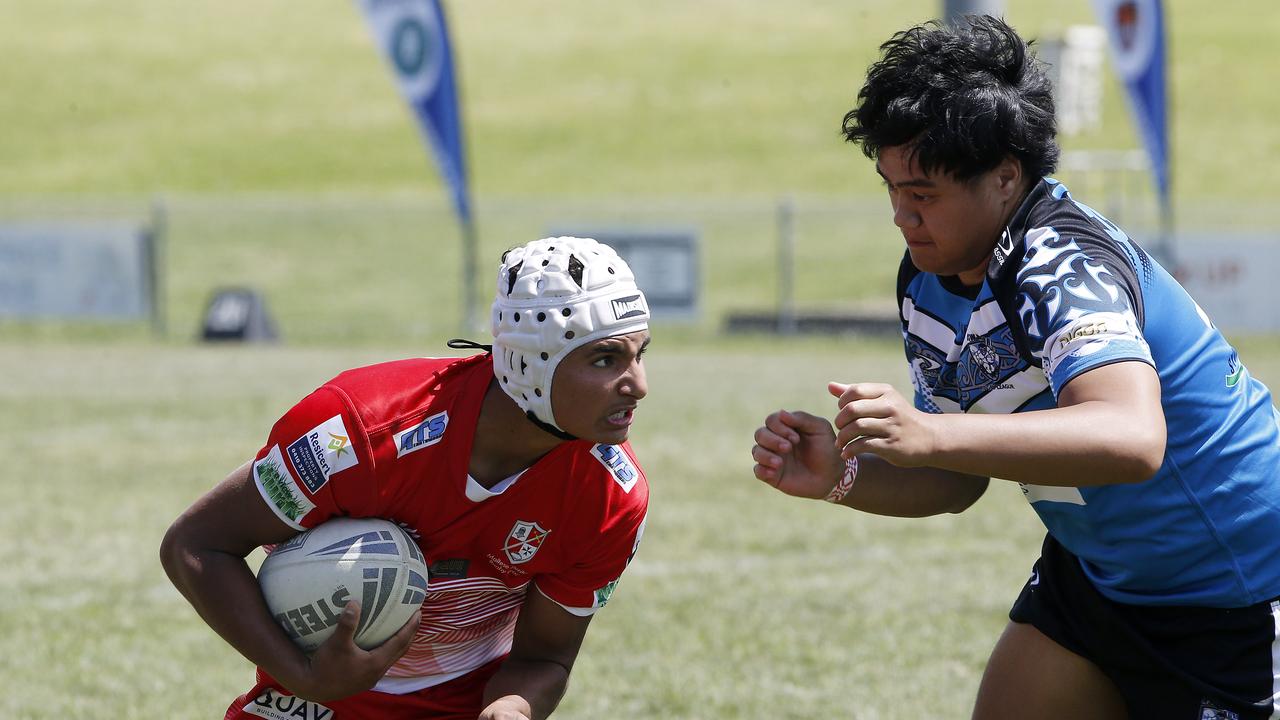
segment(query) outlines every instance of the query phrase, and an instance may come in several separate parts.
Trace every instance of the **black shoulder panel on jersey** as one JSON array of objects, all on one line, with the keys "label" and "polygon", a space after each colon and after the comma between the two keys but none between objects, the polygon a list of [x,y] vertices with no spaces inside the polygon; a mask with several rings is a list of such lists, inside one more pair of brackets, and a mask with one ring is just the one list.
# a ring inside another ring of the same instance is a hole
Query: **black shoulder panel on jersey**
[{"label": "black shoulder panel on jersey", "polygon": [[1069,194],[1059,200],[1050,195],[1037,204],[1028,215],[1026,225],[1021,230],[1022,236],[1039,228],[1050,228],[1062,238],[1073,240],[1089,259],[1102,265],[1116,280],[1126,294],[1140,329],[1145,325],[1143,289],[1150,286],[1153,279],[1151,261],[1148,255],[1116,225],[1095,211],[1074,201]]},{"label": "black shoulder panel on jersey", "polygon": [[897,310],[904,332],[906,329],[906,319],[902,314],[903,301],[906,296],[906,290],[912,280],[922,272],[915,267],[910,258],[909,251],[905,251],[898,272],[896,293],[897,299]]},{"label": "black shoulder panel on jersey", "polygon": [[1144,323],[1143,288],[1149,286],[1153,278],[1150,258],[1115,225],[1095,211],[1074,201],[1064,187],[1054,181],[1045,179],[1037,184],[1011,219],[988,272],[988,283],[1005,317],[1020,355],[1029,363],[1040,366],[1019,312],[1021,292],[1020,284],[1026,275],[1028,258],[1027,235],[1035,236],[1039,230],[1049,229],[1064,241],[1072,241],[1088,259],[1104,268],[1126,295],[1140,328]]},{"label": "black shoulder panel on jersey", "polygon": [[[1031,351],[1025,329],[1017,314],[1016,301],[1018,296],[1017,289],[1017,275],[1013,272],[1002,273],[995,278],[988,279],[994,297],[1002,312],[1019,355],[1026,362],[1036,367],[1041,367],[1041,363],[1037,356]],[[1022,249],[1019,244],[1019,258]]]}]

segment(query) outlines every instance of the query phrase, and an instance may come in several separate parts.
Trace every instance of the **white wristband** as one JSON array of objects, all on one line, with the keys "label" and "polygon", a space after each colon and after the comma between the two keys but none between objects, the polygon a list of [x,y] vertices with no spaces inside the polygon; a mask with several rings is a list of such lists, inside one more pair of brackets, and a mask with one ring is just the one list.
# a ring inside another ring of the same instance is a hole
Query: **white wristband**
[{"label": "white wristband", "polygon": [[844,472],[841,478],[824,498],[825,502],[838,503],[848,494],[852,487],[856,478],[858,470],[858,464],[857,457],[855,456],[846,460]]}]

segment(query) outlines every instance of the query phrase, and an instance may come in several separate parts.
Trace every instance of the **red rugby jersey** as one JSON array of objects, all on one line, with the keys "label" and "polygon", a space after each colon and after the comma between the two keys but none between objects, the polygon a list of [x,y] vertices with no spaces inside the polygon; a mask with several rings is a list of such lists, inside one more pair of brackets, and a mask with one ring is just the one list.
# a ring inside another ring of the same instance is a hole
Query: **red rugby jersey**
[{"label": "red rugby jersey", "polygon": [[412,646],[375,689],[407,693],[452,679],[509,652],[517,613],[530,584],[572,613],[586,616],[604,605],[641,540],[648,503],[647,482],[628,444],[613,447],[581,440],[562,442],[497,495],[490,495],[468,477],[468,463],[481,402],[493,376],[489,354],[466,358],[418,359],[389,362],[344,372],[302,400],[275,424],[254,465],[254,480],[271,508],[283,521],[302,531],[335,516],[380,517],[400,523],[417,539],[431,570],[421,626]]}]

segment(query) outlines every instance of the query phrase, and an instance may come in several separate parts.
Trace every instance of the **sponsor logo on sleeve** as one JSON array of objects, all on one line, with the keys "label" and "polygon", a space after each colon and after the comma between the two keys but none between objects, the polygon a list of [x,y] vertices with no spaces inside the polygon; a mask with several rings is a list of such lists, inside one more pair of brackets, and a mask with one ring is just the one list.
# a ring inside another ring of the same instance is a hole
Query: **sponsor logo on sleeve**
[{"label": "sponsor logo on sleeve", "polygon": [[440,442],[447,428],[449,418],[447,412],[442,412],[431,416],[414,426],[397,433],[392,437],[397,449],[397,458],[402,457],[407,454]]},{"label": "sponsor logo on sleeve", "polygon": [[611,445],[597,444],[591,450],[592,455],[606,467],[615,480],[622,488],[624,492],[629,493],[639,477],[639,473],[626,454],[620,447]]},{"label": "sponsor logo on sleeve", "polygon": [[1045,347],[1045,370],[1048,375],[1067,357],[1086,357],[1106,348],[1116,341],[1132,342],[1144,347],[1146,343],[1132,318],[1124,314],[1097,312],[1082,316],[1067,324],[1048,340]]},{"label": "sponsor logo on sleeve", "polygon": [[1228,371],[1225,377],[1225,386],[1228,388],[1233,388],[1237,386],[1245,373],[1245,369],[1240,360],[1236,351],[1233,350],[1228,363]]},{"label": "sponsor logo on sleeve", "polygon": [[611,301],[614,315],[617,320],[626,319],[646,315],[648,311],[645,305],[643,297],[639,294],[624,297],[616,298]]},{"label": "sponsor logo on sleeve", "polygon": [[299,521],[315,507],[298,485],[286,467],[278,445],[274,445],[266,456],[254,463],[253,470],[256,484],[274,511],[288,524],[298,530],[304,530]]},{"label": "sponsor logo on sleeve", "polygon": [[359,464],[341,415],[335,415],[290,444],[287,449],[290,460],[299,477],[311,493],[317,492],[334,474]]},{"label": "sponsor logo on sleeve", "polygon": [[508,535],[504,544],[504,551],[508,560],[514,564],[523,564],[532,559],[543,543],[550,531],[541,527],[537,522],[517,521]]},{"label": "sponsor logo on sleeve", "polygon": [[274,688],[267,687],[242,709],[247,713],[271,720],[333,720],[334,714],[331,709],[320,704],[301,699]]},{"label": "sponsor logo on sleeve", "polygon": [[612,595],[618,584],[619,579],[615,579],[607,584],[603,587],[598,589],[594,592],[594,607],[599,608],[605,606]]}]

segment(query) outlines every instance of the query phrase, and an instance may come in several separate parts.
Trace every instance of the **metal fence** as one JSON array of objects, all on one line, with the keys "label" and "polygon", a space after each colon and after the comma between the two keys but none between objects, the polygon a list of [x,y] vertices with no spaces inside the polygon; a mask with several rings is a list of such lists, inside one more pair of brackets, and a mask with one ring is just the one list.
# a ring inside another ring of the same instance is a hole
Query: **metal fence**
[{"label": "metal fence", "polygon": [[[286,342],[329,343],[425,342],[466,332],[479,336],[485,328],[463,328],[461,232],[445,200],[411,195],[333,195],[308,196],[182,195],[102,198],[82,197],[0,198],[0,222],[34,219],[148,219],[158,211],[166,228],[160,254],[168,338],[180,342],[196,336],[204,307],[215,290],[229,285],[259,289]],[[677,229],[695,234],[698,242],[698,315],[680,322],[680,333],[720,333],[733,313],[783,314],[891,314],[894,282],[902,245],[884,196],[846,198],[797,195],[723,198],[625,197],[610,198],[477,197],[480,265],[476,303],[483,322],[494,278],[490,275],[504,249],[559,229],[581,227],[656,231]],[[1269,203],[1182,202],[1176,215],[1179,231],[1206,233],[1248,232],[1263,236],[1280,228],[1280,209]],[[1151,201],[1139,188],[1115,188],[1064,168],[1063,178],[1078,197],[1113,218],[1142,243],[1157,233]],[[0,329],[20,324],[5,320]]]}]

